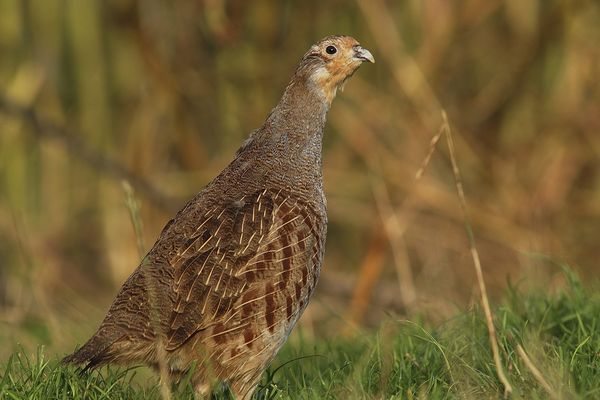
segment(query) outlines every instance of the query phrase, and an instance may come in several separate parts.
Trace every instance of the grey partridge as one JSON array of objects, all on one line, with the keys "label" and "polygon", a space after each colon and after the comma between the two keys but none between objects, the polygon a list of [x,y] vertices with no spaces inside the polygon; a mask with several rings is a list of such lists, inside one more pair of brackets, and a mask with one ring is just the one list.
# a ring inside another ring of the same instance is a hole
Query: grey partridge
[{"label": "grey partridge", "polygon": [[322,179],[322,136],[327,113],[337,91],[364,61],[374,62],[373,55],[350,36],[328,36],[312,46],[301,60],[279,103],[268,115],[262,127],[254,131],[238,151],[233,161],[169,221],[152,248],[122,287],[96,333],[80,348],[63,360],[93,368],[108,363],[144,363],[156,368],[165,367],[170,378],[176,381],[195,365],[191,381],[198,395],[208,393],[218,381],[228,383],[237,399],[250,399],[264,371],[282,346],[307,305],[318,279],[323,260],[327,223],[326,207]]}]

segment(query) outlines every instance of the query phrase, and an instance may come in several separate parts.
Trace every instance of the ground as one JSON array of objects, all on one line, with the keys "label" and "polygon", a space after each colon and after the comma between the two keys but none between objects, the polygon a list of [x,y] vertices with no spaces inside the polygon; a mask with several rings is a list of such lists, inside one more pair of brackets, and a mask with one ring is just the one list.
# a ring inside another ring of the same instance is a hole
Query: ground
[{"label": "ground", "polygon": [[[441,324],[433,326],[425,322],[403,320],[390,317],[376,332],[357,332],[342,338],[314,343],[301,340],[288,343],[264,377],[255,399],[361,399],[370,398],[403,399],[503,398],[504,390],[498,379],[490,348],[488,335],[483,314],[477,306]],[[600,385],[597,378],[600,374],[600,291],[582,285],[576,275],[565,269],[565,287],[552,292],[522,292],[512,286],[502,303],[493,308],[503,364],[513,389],[511,399],[580,398],[600,398]],[[88,374],[81,374],[76,368],[58,365],[58,356],[40,348],[31,355],[24,349],[16,349],[12,356],[0,364],[0,399],[15,399],[81,398],[90,399],[160,399],[161,395],[155,378],[142,367],[126,369],[108,368]],[[186,381],[173,388],[174,399],[193,399],[193,394]],[[229,398],[226,389],[212,396],[217,399]],[[517,350],[519,344],[524,349],[529,364]]]}]

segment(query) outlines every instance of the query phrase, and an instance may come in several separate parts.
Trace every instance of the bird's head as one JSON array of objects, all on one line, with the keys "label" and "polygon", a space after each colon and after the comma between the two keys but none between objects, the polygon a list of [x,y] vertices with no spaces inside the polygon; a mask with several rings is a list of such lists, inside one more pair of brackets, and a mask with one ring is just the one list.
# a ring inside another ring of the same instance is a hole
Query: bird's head
[{"label": "bird's head", "polygon": [[345,82],[358,68],[365,61],[375,63],[374,59],[371,53],[360,45],[358,41],[352,37],[348,36],[328,36],[312,46],[304,56],[301,61],[296,74],[306,79],[307,83],[312,86],[322,94],[327,102],[331,103],[337,92],[337,88],[342,88]]}]

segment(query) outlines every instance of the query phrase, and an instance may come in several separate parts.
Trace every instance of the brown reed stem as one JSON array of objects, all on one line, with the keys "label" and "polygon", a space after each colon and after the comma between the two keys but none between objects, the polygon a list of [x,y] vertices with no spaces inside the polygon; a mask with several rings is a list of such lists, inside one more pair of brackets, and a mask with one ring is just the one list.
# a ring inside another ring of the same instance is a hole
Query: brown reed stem
[{"label": "brown reed stem", "polygon": [[485,282],[483,276],[479,254],[476,247],[473,231],[469,216],[460,172],[456,158],[454,144],[451,129],[448,121],[446,112],[442,110],[443,123],[442,128],[445,131],[456,188],[463,215],[469,243],[470,250],[475,268],[481,296],[481,303],[485,314],[491,347],[498,377],[505,389],[505,398],[512,392],[512,388],[504,372],[495,329],[493,321],[493,316],[489,304]]},{"label": "brown reed stem", "polygon": [[523,347],[519,343],[517,346],[517,352],[523,361],[526,366],[530,371],[534,377],[540,384],[552,399],[558,399],[560,398],[555,391],[546,380],[540,370],[536,367],[528,356]]}]

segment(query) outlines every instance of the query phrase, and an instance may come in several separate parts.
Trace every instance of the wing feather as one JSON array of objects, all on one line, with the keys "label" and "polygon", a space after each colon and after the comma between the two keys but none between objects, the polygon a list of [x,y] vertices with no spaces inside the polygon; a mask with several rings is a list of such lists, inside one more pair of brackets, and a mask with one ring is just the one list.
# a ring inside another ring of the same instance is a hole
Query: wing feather
[{"label": "wing feather", "polygon": [[[272,299],[284,286],[282,282],[291,266],[298,268],[297,264],[312,262],[314,254],[304,254],[312,250],[308,244],[315,241],[315,231],[309,214],[299,202],[281,194],[281,190],[274,192],[264,190],[240,198],[221,208],[214,207],[199,217],[199,225],[189,227],[178,234],[184,238],[179,250],[175,250],[168,263],[173,272],[172,295],[174,306],[170,316],[167,350],[172,350],[182,345],[197,332],[218,324],[207,337],[213,337],[244,328],[251,316],[244,314],[253,303]],[[257,290],[257,287],[270,279],[273,284],[268,285],[274,290],[268,292]],[[301,253],[291,251],[292,248],[301,249]],[[277,311],[286,307],[278,306]]]}]

